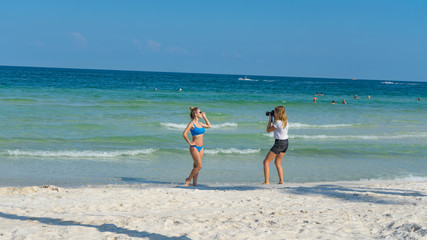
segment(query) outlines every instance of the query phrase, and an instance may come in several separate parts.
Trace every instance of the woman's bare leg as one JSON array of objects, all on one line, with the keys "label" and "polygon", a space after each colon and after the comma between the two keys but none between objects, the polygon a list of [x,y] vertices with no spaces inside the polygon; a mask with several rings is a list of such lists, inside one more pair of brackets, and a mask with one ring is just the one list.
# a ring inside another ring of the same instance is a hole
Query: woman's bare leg
[{"label": "woman's bare leg", "polygon": [[277,184],[283,184],[284,182],[283,173],[283,169],[281,165],[281,162],[285,154],[286,153],[280,153],[276,156],[275,163],[277,170],[279,178],[279,183]]},{"label": "woman's bare leg", "polygon": [[[193,168],[188,178],[186,178],[185,183],[186,186],[189,186],[191,182],[195,175],[197,175],[200,170],[202,167],[202,160],[199,153],[197,149],[193,147],[190,147],[190,153],[194,161]],[[197,182],[197,178],[196,176],[196,180]]]},{"label": "woman's bare leg", "polygon": [[275,156],[276,158],[276,154],[272,153],[274,152],[269,151],[265,158],[263,162],[264,169],[264,173],[265,181],[263,184],[269,184],[269,178],[270,170],[269,165],[271,161],[272,161]]},{"label": "woman's bare leg", "polygon": [[[195,174],[192,180],[193,182],[193,186],[196,186],[197,184],[198,172],[196,175]],[[197,167],[195,163],[193,163],[193,169]]]},{"label": "woman's bare leg", "polygon": [[[193,178],[193,186],[197,186],[197,184],[198,172]],[[204,149],[203,149],[199,152],[198,153],[200,157],[200,161],[202,162],[203,157],[203,153]],[[193,168],[196,168],[197,167],[195,163],[193,166]]]}]

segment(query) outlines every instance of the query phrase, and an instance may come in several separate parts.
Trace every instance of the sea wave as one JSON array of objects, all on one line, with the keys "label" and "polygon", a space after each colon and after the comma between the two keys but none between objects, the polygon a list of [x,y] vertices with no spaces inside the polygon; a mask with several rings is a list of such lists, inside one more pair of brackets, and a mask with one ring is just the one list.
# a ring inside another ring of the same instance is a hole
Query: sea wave
[{"label": "sea wave", "polygon": [[343,135],[339,136],[329,135],[291,135],[290,138],[299,139],[297,138],[304,139],[356,139],[369,140],[388,139],[392,139],[413,138],[425,138],[427,137],[427,133],[416,133],[414,134],[390,135],[383,135],[379,136],[375,135]]},{"label": "sea wave", "polygon": [[397,85],[410,85],[414,86],[415,85],[419,85],[419,83],[413,83],[411,82],[407,83],[399,82],[385,81],[386,82],[381,82],[382,84]]},{"label": "sea wave", "polygon": [[427,176],[423,177],[424,176],[414,176],[411,174],[407,175],[409,176],[400,177],[396,177],[395,180],[400,181],[412,181],[410,182],[419,181],[427,181]]},{"label": "sea wave", "polygon": [[218,148],[214,149],[208,149],[204,150],[204,153],[207,154],[215,155],[218,154],[252,154],[260,152],[261,149],[243,149],[231,148],[225,149],[221,148]]},{"label": "sea wave", "polygon": [[107,151],[99,151],[85,150],[81,151],[73,150],[60,150],[56,151],[40,150],[27,151],[23,150],[7,150],[9,156],[21,156],[44,157],[93,157],[112,158],[122,156],[131,156],[151,154],[157,151],[159,149],[147,148],[149,149],[129,150]]},{"label": "sea wave", "polygon": [[375,178],[371,178],[369,179],[363,178],[359,180],[364,181],[382,181],[386,180],[399,181],[399,182],[403,181],[416,182],[420,182],[427,181],[427,176],[415,176],[411,174],[406,175],[408,176],[399,176],[391,177]]},{"label": "sea wave", "polygon": [[[375,135],[289,135],[289,138],[294,139],[318,139],[322,140],[322,139],[326,140],[331,139],[356,139],[369,140],[388,139],[392,139],[413,138],[427,138],[427,134],[426,132],[423,132],[419,133],[408,134],[396,135],[383,135],[379,136]],[[274,132],[262,134],[265,136],[270,137],[274,137]]]},{"label": "sea wave", "polygon": [[296,122],[294,123],[290,122],[289,125],[290,128],[298,129],[307,128],[337,128],[348,127],[355,126],[352,124],[333,124],[317,125],[313,125],[301,123]]},{"label": "sea wave", "polygon": [[[182,130],[186,128],[187,124],[168,123],[161,122],[160,125],[171,129],[178,130]],[[212,126],[213,129],[217,128],[232,127],[237,127],[238,125],[237,123],[231,122],[224,122],[226,123],[214,124]]]},{"label": "sea wave", "polygon": [[[301,123],[295,122],[296,123],[290,122],[289,124],[290,128],[297,129],[321,128],[341,128],[355,126],[354,124],[334,124],[314,125]],[[187,124],[161,122],[160,125],[168,128],[178,130],[182,130],[186,128]],[[214,124],[212,126],[213,129],[217,128],[238,127],[238,123],[232,122],[224,122],[226,123]]]}]

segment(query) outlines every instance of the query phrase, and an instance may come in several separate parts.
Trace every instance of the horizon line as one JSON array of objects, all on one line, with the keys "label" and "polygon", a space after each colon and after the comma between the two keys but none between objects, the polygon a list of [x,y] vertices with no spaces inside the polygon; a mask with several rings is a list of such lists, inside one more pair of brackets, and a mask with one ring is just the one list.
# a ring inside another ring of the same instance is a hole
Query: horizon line
[{"label": "horizon line", "polygon": [[151,71],[147,70],[117,69],[113,69],[91,68],[65,67],[59,67],[37,66],[27,66],[5,65],[0,65],[0,67],[10,67],[33,68],[40,68],[61,69],[80,70],[84,70],[107,71],[118,71],[141,72],[164,73],[190,74],[194,74],[217,75],[223,75],[246,76],[250,76],[273,77],[292,78],[315,79],[332,79],[339,80],[362,81],[391,81],[412,82],[427,82],[422,80],[403,80],[381,79],[364,79],[350,78],[328,77],[314,77],[292,76],[268,75],[248,74],[226,73],[214,73],[192,72],[185,72]]}]

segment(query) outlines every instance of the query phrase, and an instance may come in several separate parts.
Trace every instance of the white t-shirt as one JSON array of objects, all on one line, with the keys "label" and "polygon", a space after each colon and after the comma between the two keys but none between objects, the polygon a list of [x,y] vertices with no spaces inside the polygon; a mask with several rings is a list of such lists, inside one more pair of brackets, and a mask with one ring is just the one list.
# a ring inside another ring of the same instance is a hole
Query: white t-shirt
[{"label": "white t-shirt", "polygon": [[284,140],[288,139],[288,129],[289,123],[287,123],[285,128],[283,128],[283,125],[281,120],[277,120],[273,125],[276,129],[274,132],[274,135],[275,139]]}]

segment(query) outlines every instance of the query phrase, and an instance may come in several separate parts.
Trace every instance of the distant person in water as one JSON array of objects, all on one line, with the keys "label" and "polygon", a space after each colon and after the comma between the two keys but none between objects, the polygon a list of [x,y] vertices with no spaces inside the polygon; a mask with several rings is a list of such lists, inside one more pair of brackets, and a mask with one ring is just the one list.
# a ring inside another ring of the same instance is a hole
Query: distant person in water
[{"label": "distant person in water", "polygon": [[266,132],[270,132],[274,131],[275,142],[273,146],[267,154],[263,162],[264,173],[265,181],[263,184],[269,184],[269,178],[270,170],[269,165],[271,161],[275,158],[275,163],[277,170],[279,178],[279,184],[284,184],[283,171],[281,162],[288,148],[288,120],[284,106],[277,106],[274,110],[274,121],[272,126],[272,119],[273,117],[271,113],[269,115],[269,119]]},{"label": "distant person in water", "polygon": [[419,102],[421,100],[419,96],[418,99]]},{"label": "distant person in water", "polygon": [[[183,132],[183,136],[185,140],[190,146],[189,150],[193,160],[193,168],[188,178],[185,179],[185,185],[188,186],[190,185],[191,181],[193,181],[193,186],[197,186],[197,182],[198,174],[202,167],[202,162],[204,149],[203,145],[203,135],[205,131],[205,128],[210,128],[211,125],[204,112],[201,112],[200,108],[194,107],[190,107],[190,115],[191,119],[192,119]],[[191,132],[192,138],[191,142],[188,137],[188,132]],[[198,121],[203,118],[206,124]]]},{"label": "distant person in water", "polygon": [[334,102],[333,100],[331,104],[336,104],[335,100]]},{"label": "distant person in water", "polygon": [[347,104],[345,100],[346,99],[342,99],[342,104]]},{"label": "distant person in water", "polygon": [[357,93],[354,97],[354,99],[357,99],[358,98]]},{"label": "distant person in water", "polygon": [[313,102],[316,103],[317,103],[317,98],[315,98],[317,97],[313,98]]}]

